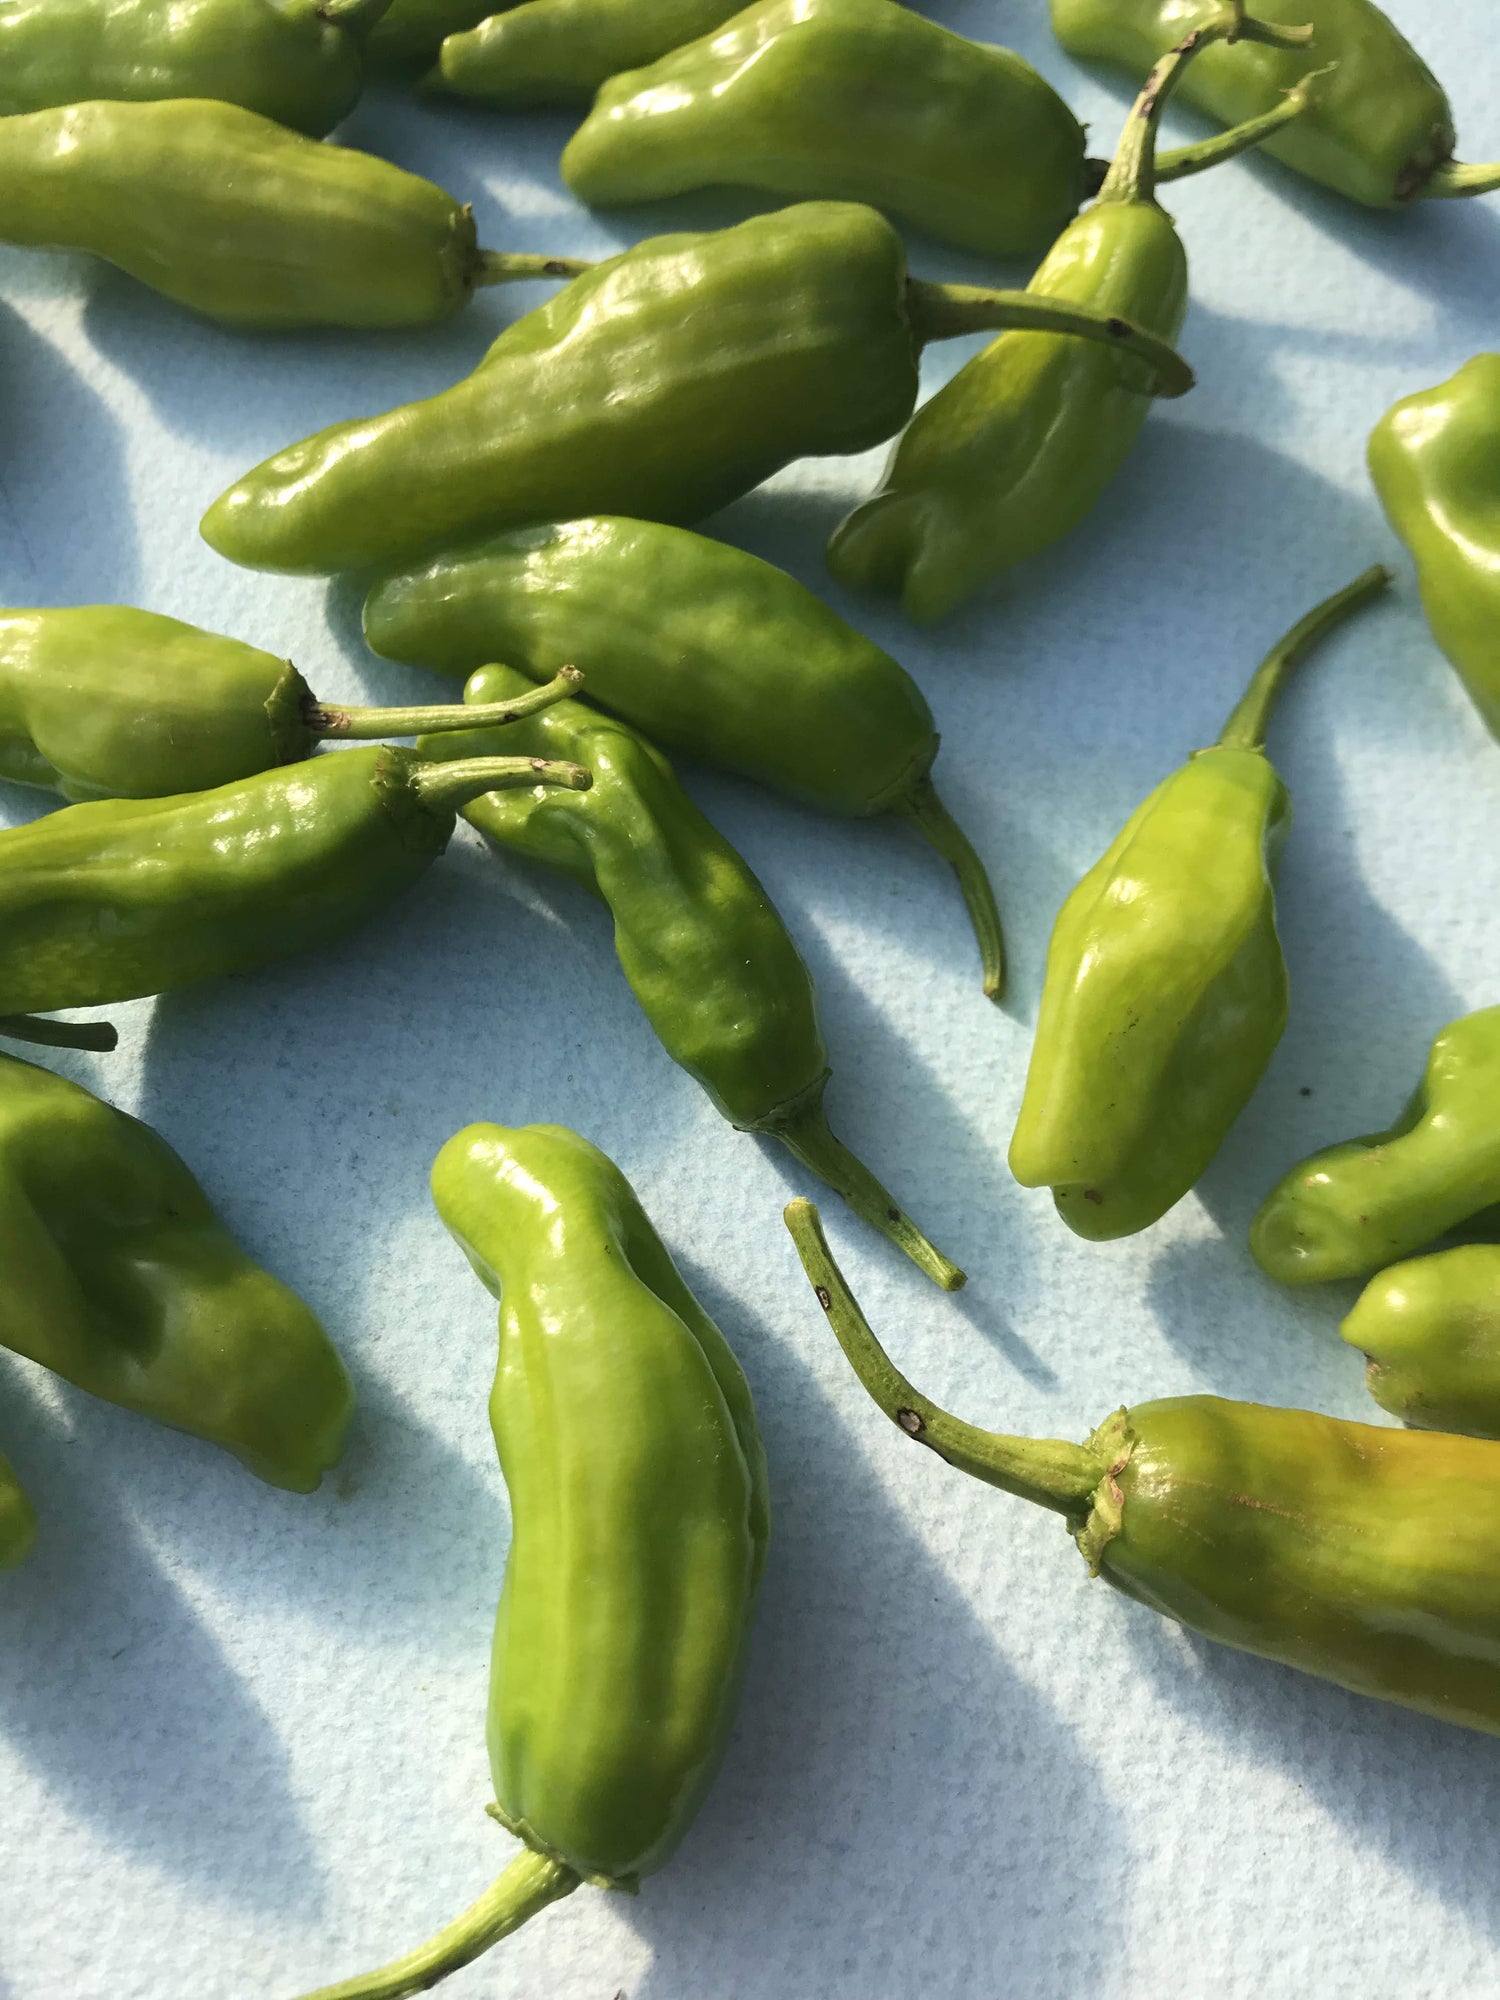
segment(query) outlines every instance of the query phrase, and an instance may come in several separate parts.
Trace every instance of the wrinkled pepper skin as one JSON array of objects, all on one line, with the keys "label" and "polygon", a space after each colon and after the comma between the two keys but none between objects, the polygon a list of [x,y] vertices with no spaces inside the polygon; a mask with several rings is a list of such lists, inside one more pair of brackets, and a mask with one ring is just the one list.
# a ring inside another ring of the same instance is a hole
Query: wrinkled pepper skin
[{"label": "wrinkled pepper skin", "polygon": [[339,1456],[354,1402],[347,1371],[319,1322],[298,1295],[249,1260],[224,1227],[185,1164],[156,1133],[68,1080],[15,1058],[0,1057],[0,1344],[52,1370],[90,1393],[221,1446],[271,1486],[310,1493]]},{"label": "wrinkled pepper skin", "polygon": [[1387,1132],[1335,1145],[1297,1164],[1269,1194],[1251,1225],[1250,1248],[1264,1272],[1285,1284],[1366,1277],[1432,1244],[1444,1235],[1500,1203],[1500,1006],[1468,1015],[1444,1029],[1432,1045],[1423,1079],[1400,1120]]},{"label": "wrinkled pepper skin", "polygon": [[95,100],[215,99],[230,102],[312,137],[322,137],[347,115],[360,95],[364,69],[358,28],[380,9],[378,0],[336,13],[315,0],[113,0],[0,0],[0,117]]},{"label": "wrinkled pepper skin", "polygon": [[472,214],[434,184],[363,152],[309,140],[233,104],[181,99],[154,103],[91,102],[0,120],[0,242],[92,252],[185,307],[233,328],[274,331],[325,325],[395,329],[449,318],[466,303],[481,272]]},{"label": "wrinkled pepper skin", "polygon": [[[562,177],[579,198],[598,207],[631,204],[725,183],[793,197],[861,200],[962,248],[1001,257],[1041,253],[1077,212],[1087,192],[1084,129],[1052,87],[1023,59],[1002,48],[975,43],[890,0],[759,0],[720,29],[645,68],[610,78],[562,155]],[[496,22],[501,34],[520,17],[513,13]]]},{"label": "wrinkled pepper skin", "polygon": [[1369,463],[1375,486],[1389,521],[1416,561],[1425,611],[1434,633],[1492,734],[1500,740],[1500,352],[1471,359],[1450,381],[1398,403],[1378,425],[1370,441]]},{"label": "wrinkled pepper skin", "polygon": [[14,1568],[24,1561],[34,1545],[37,1527],[35,1512],[8,1460],[0,1453],[0,1570]]},{"label": "wrinkled pepper skin", "polygon": [[[738,0],[609,0],[525,0],[523,5],[493,8],[467,32],[455,32],[442,42],[438,63],[426,84],[505,110],[589,105],[600,87],[617,74],[655,62],[672,50],[711,33],[739,11]],[[477,0],[467,11],[477,12],[488,0]],[[398,11],[412,0],[395,0]]]},{"label": "wrinkled pepper skin", "polygon": [[1469,1244],[1395,1265],[1373,1278],[1341,1328],[1343,1338],[1368,1356],[1367,1381],[1371,1395],[1385,1410],[1416,1427],[1500,1440],[1500,1244]]}]

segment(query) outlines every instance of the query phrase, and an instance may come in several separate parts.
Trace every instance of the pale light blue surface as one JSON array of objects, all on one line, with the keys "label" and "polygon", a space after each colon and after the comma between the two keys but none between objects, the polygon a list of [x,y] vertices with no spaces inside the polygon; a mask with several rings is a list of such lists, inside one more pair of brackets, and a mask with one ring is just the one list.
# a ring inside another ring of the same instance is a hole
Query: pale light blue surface
[{"label": "pale light blue surface", "polygon": [[[778,1219],[799,1174],[729,1130],[655,1045],[617,973],[603,916],[578,892],[495,862],[467,835],[385,924],[289,967],[120,1011],[121,1053],[60,1064],[150,1120],[184,1152],[245,1242],[315,1303],[352,1363],[362,1407],[345,1468],[312,1500],[266,1492],[216,1452],[89,1401],[0,1354],[0,1436],[43,1514],[37,1556],[0,1589],[0,2000],[275,2000],[408,1949],[479,1892],[511,1850],[484,1815],[483,1680],[508,1519],[485,1420],[494,1310],[430,1212],[424,1176],[441,1141],[472,1118],[573,1123],[620,1161],[753,1378],[773,1469],[774,1544],[737,1742],[700,1826],[637,1902],[582,1893],[445,1988],[458,2000],[895,2000],[898,1995],[1296,2000],[1493,1991],[1500,1976],[1500,1747],[1187,1640],[1089,1581],[1057,1526],[905,1447],[865,1403],[825,1333]],[[835,1064],[833,1118],[972,1276],[949,1301],[828,1204],[831,1234],[877,1325],[925,1387],[981,1421],[1074,1436],[1122,1402],[1199,1388],[1381,1421],[1334,1329],[1353,1292],[1292,1298],[1258,1278],[1243,1241],[1258,1196],[1300,1152],[1393,1115],[1443,1021],[1500,996],[1496,863],[1500,761],[1427,636],[1404,561],[1399,598],[1328,649],[1287,701],[1273,747],[1298,801],[1281,894],[1294,1019],[1266,1083],[1200,1193],[1151,1234],[1109,1249],[1078,1244],[1004,1169],[1052,914],[1134,804],[1191,747],[1210,738],[1264,646],[1316,599],[1396,548],[1366,488],[1363,439],[1386,406],[1500,338],[1500,201],[1370,216],[1259,164],[1169,191],[1193,260],[1195,395],[1156,414],[1118,489],[1081,534],[932,636],[834,595],[922,680],[948,738],[937,775],[996,870],[1012,943],[1014,995],[1002,1014],[981,999],[963,916],[938,866],[895,827],[831,824],[702,771],[689,784],[764,877],[814,964]],[[0,592],[8,603],[135,601],[290,653],[320,694],[415,699],[435,683],[366,657],[345,595],[229,569],[196,539],[201,508],[245,466],[315,427],[444,385],[537,293],[491,294],[449,328],[409,338],[234,339],[81,260],[0,252]],[[625,222],[578,213],[554,172],[569,121],[418,107],[377,94],[343,134],[473,197],[486,242],[585,254],[631,238]],[[880,459],[799,467],[722,518],[722,531],[820,584],[823,534],[876,476]],[[1453,95],[1468,153],[1500,151],[1493,27],[1471,0],[1395,1]],[[1038,0],[946,6],[951,24],[1012,43],[1067,89],[1107,148],[1125,100],[1055,51]],[[914,245],[919,273],[983,278],[983,268]]]}]

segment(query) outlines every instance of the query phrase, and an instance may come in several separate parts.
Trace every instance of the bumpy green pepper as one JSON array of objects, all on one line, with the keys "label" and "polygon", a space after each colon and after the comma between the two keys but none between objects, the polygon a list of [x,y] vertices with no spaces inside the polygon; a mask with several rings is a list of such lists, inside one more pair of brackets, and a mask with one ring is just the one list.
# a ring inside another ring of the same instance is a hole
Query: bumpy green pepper
[{"label": "bumpy green pepper", "polygon": [[1365,1276],[1416,1252],[1500,1203],[1500,1006],[1475,1012],[1446,1027],[1433,1042],[1422,1081],[1399,1121],[1386,1132],[1335,1145],[1297,1164],[1269,1195],[1252,1223],[1250,1242],[1255,1259],[1270,1276],[1290,1285]]},{"label": "bumpy green pepper", "polygon": [[717,510],[798,456],[859,451],[899,429],[915,403],[922,342],[1028,316],[1114,347],[1109,366],[1141,371],[1133,357],[1148,353],[1166,391],[1192,382],[1170,347],[1116,319],[1014,294],[908,280],[902,241],[877,212],[854,203],[804,203],[721,231],[651,238],[589,270],[501,334],[476,372],[443,394],[375,418],[337,425],[271,458],[222,495],[205,516],[201,532],[218,552],[249,567],[322,574],[404,560],[482,529],[605,511],[686,522]]},{"label": "bumpy green pepper", "polygon": [[1050,1187],[1059,1213],[1074,1231],[1093,1240],[1111,1240],[1149,1227],[1196,1185],[1251,1096],[1284,1030],[1288,1003],[1287,975],[1275,921],[1274,872],[1291,816],[1288,792],[1264,751],[1265,732],[1276,698],[1293,667],[1328,630],[1385,588],[1390,576],[1377,567],[1309,615],[1267,657],[1215,746],[1201,751],[1153,792],[1063,906],[1052,935],[1034,1049],[1009,1158],[1015,1178],[1027,1187]]},{"label": "bumpy green pepper", "polygon": [[[489,794],[464,808],[464,817],[495,844],[561,870],[603,901],[613,917],[616,952],[629,984],[661,1042],[737,1128],[777,1138],[946,1290],[961,1286],[964,1275],[933,1246],[870,1172],[831,1132],[822,1103],[830,1071],[811,976],[778,912],[748,865],[688,798],[663,754],[629,725],[570,700],[501,737],[487,730],[424,740],[417,749],[434,758],[493,754],[503,740],[534,756],[583,763],[594,777],[588,792],[534,789]],[[489,705],[514,699],[531,686],[518,669],[490,666],[471,677],[465,701]]]},{"label": "bumpy green pepper", "polygon": [[1500,352],[1471,359],[1450,381],[1398,403],[1378,424],[1370,441],[1369,462],[1376,489],[1390,522],[1416,560],[1425,610],[1433,631],[1492,733],[1500,739]]},{"label": "bumpy green pepper", "polygon": [[[207,790],[308,757],[321,739],[359,740],[475,726],[476,719],[459,704],[390,709],[321,704],[290,662],[238,641],[125,605],[0,612],[0,779],[52,790],[71,801],[112,797],[156,798]],[[583,678],[571,668],[542,689],[529,689],[482,720],[487,727],[518,719],[573,692]]]},{"label": "bumpy green pepper", "polygon": [[90,1393],[220,1445],[268,1484],[311,1492],[338,1457],[353,1405],[349,1377],[322,1327],[301,1298],[249,1260],[221,1223],[187,1166],[155,1132],[64,1078],[13,1058],[0,1057],[0,1344],[52,1370]]},{"label": "bumpy green pepper", "polygon": [[0,1571],[17,1566],[26,1558],[34,1544],[37,1524],[35,1512],[8,1460],[0,1453]]},{"label": "bumpy green pepper", "polygon": [[1003,1436],[959,1421],[926,1399],[896,1370],[861,1314],[822,1237],[815,1208],[795,1201],[786,1218],[816,1295],[863,1386],[892,1422],[960,1471],[1062,1515],[1091,1569],[1129,1597],[1211,1639],[1450,1722],[1500,1734],[1500,1580],[1493,1555],[1500,1532],[1500,1448],[1485,1441],[1342,1422],[1308,1412],[1192,1395],[1121,1409],[1083,1444]]},{"label": "bumpy green pepper", "polygon": [[[1106,359],[1082,343],[1011,331],[972,358],[921,408],[895,447],[881,489],[837,527],[828,546],[829,569],[843,584],[898,596],[907,615],[923,622],[940,619],[986,582],[1069,534],[1104,495],[1140,432],[1149,408],[1148,381],[1134,365]],[[1065,230],[1030,281],[1036,292],[1125,317],[1169,341],[1177,338],[1187,306],[1187,260],[1171,219],[1155,202],[1155,145],[1160,116],[1179,78],[1202,48],[1235,32],[1236,15],[1224,7],[1158,66],[1132,112],[1097,202]],[[1245,20],[1240,33],[1282,39],[1292,33]]]},{"label": "bumpy green pepper", "polygon": [[363,85],[362,37],[390,0],[171,0],[0,0],[0,115],[9,116],[92,100],[221,99],[313,136],[325,135],[349,113]]},{"label": "bumpy green pepper", "polygon": [[474,28],[505,5],[505,0],[391,0],[368,37],[368,52],[372,67],[391,73],[409,72],[434,60],[446,36]]},{"label": "bumpy green pepper", "polygon": [[227,325],[263,331],[326,325],[356,328],[404,327],[442,320],[465,306],[476,286],[536,277],[567,276],[587,267],[576,261],[479,250],[472,213],[432,183],[363,152],[310,140],[234,104],[180,99],[154,103],[90,102],[0,120],[0,242],[93,252],[174,301]]},{"label": "bumpy green pepper", "polygon": [[447,846],[460,806],[492,789],[549,782],[586,787],[588,773],[524,758],[433,765],[398,747],[383,746],[320,757],[206,792],[154,800],[108,800],[71,806],[0,835],[0,1009],[18,1013],[94,1005],[153,994],[282,959],[352,928],[416,882]]},{"label": "bumpy green pepper", "polygon": [[1382,1407],[1415,1427],[1500,1439],[1500,1244],[1470,1244],[1394,1265],[1373,1278],[1340,1330],[1345,1340],[1366,1354],[1369,1391]]},{"label": "bumpy green pepper", "polygon": [[980,945],[985,991],[998,998],[1004,985],[1003,942],[993,891],[980,858],[938,797],[930,775],[939,743],[928,704],[906,671],[786,573],[748,554],[687,531],[633,519],[594,517],[485,538],[383,580],[365,605],[365,636],[376,653],[459,675],[501,658],[541,681],[571,660],[583,667],[591,698],[660,742],[738,772],[838,816],[896,815],[915,827],[954,868]]},{"label": "bumpy green pepper", "polygon": [[[656,61],[671,50],[712,32],[740,10],[740,0],[561,0],[525,0],[525,4],[496,9],[486,0],[448,0],[448,11],[462,11],[476,18],[460,24],[472,32],[452,32],[441,44],[438,66],[426,79],[426,84],[505,109],[588,104],[611,76]],[[397,0],[393,14],[430,4],[432,0]]]},{"label": "bumpy green pepper", "polygon": [[310,2000],[395,2000],[424,1991],[583,1882],[627,1890],[664,1864],[687,1831],[715,1776],[733,1720],[768,1531],[767,1471],[749,1388],[727,1342],[687,1289],[623,1175],[596,1147],[562,1127],[473,1125],[448,1142],[432,1168],[434,1202],[483,1283],[500,1298],[500,1351],[490,1416],[512,1507],[513,1531],[494,1637],[487,1724],[496,1816],[526,1847],[485,1896],[425,1947],[379,1972],[324,1989]]},{"label": "bumpy green pepper", "polygon": [[[1455,163],[1453,113],[1447,97],[1421,58],[1372,0],[1254,0],[1259,14],[1272,21],[1312,24],[1315,40],[1310,55],[1272,46],[1210,52],[1184,87],[1184,98],[1213,116],[1232,123],[1264,111],[1307,75],[1311,64],[1334,66],[1308,116],[1269,143],[1267,150],[1308,177],[1373,207],[1399,207],[1423,198],[1479,194],[1500,186],[1500,166],[1471,167]],[[1187,32],[1201,13],[1201,0],[1051,0],[1052,26],[1066,49],[1079,58],[1101,60],[1140,76]]]}]

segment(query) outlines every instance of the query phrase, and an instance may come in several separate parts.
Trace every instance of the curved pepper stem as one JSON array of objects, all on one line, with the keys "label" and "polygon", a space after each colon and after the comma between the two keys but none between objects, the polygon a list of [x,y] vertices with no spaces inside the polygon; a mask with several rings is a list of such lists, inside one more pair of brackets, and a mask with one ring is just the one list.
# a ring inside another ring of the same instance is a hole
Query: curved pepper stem
[{"label": "curved pepper stem", "polygon": [[1436,168],[1421,190],[1421,198],[1444,199],[1468,198],[1500,190],[1500,162],[1482,165],[1474,165],[1448,160]]},{"label": "curved pepper stem", "polygon": [[1282,690],[1296,667],[1335,627],[1383,593],[1392,581],[1392,573],[1383,565],[1375,565],[1346,587],[1315,608],[1284,636],[1261,664],[1218,739],[1219,747],[1263,752],[1269,721]]},{"label": "curved pepper stem", "polygon": [[570,1894],[579,1885],[581,1877],[566,1865],[527,1849],[520,1854],[483,1896],[421,1948],[375,1972],[317,1990],[302,2000],[403,2000],[422,1993],[479,1956],[553,1902]]},{"label": "curved pepper stem", "polygon": [[830,1252],[815,1205],[796,1199],[784,1209],[784,1218],[806,1273],[847,1359],[874,1402],[906,1435],[927,1446],[954,1467],[1014,1495],[1075,1519],[1082,1514],[1110,1467],[1100,1454],[1068,1442],[1007,1437],[971,1426],[934,1405],[900,1373],[875,1336]]},{"label": "curved pepper stem", "polygon": [[1302,78],[1275,108],[1196,143],[1155,155],[1154,181],[1157,186],[1197,175],[1258,146],[1288,124],[1307,113],[1316,104],[1316,84],[1331,73],[1338,65],[1326,65]]},{"label": "curved pepper stem", "polygon": [[405,708],[332,707],[311,700],[303,708],[303,721],[313,735],[327,739],[370,740],[502,726],[520,720],[579,694],[585,678],[579,669],[565,665],[553,680],[505,702],[469,705],[453,703]]},{"label": "curved pepper stem", "polygon": [[910,323],[919,345],[981,331],[1021,330],[1073,336],[1110,347],[1143,363],[1151,372],[1150,393],[1169,399],[1183,395],[1195,385],[1193,371],[1171,344],[1130,321],[1069,300],[1051,298],[1033,292],[907,280],[907,300]]},{"label": "curved pepper stem", "polygon": [[592,787],[592,773],[575,763],[533,758],[475,758],[419,764],[411,771],[411,782],[420,804],[435,811],[456,813],[469,803],[494,791],[549,785],[583,791]]},{"label": "curved pepper stem", "polygon": [[101,1053],[110,1053],[118,1046],[118,1032],[112,1024],[105,1022],[74,1023],[37,1016],[11,1015],[0,1017],[0,1037],[33,1045]]},{"label": "curved pepper stem", "polygon": [[571,280],[594,268],[594,260],[515,252],[510,253],[480,250],[473,280],[477,288],[512,282],[554,278]]},{"label": "curved pepper stem", "polygon": [[929,775],[922,778],[887,809],[909,823],[953,868],[980,948],[984,993],[997,1003],[1005,990],[1005,954],[1002,927],[993,887],[979,853],[943,804]]}]

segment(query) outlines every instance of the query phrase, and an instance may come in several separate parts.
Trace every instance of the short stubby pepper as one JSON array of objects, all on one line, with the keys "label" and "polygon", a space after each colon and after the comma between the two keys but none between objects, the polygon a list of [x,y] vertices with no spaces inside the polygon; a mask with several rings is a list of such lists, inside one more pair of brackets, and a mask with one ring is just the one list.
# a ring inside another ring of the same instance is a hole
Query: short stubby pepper
[{"label": "short stubby pepper", "polygon": [[1365,1277],[1422,1249],[1500,1204],[1500,1007],[1490,1007],[1451,1023],[1434,1040],[1421,1082],[1400,1119],[1386,1132],[1331,1146],[1294,1166],[1266,1199],[1251,1225],[1250,1248],[1265,1273],[1287,1285]]},{"label": "short stubby pepper", "polygon": [[[208,790],[309,756],[320,741],[380,738],[475,726],[476,718],[461,704],[382,709],[320,703],[292,663],[239,641],[133,607],[110,605],[0,612],[0,779],[51,790],[70,801],[115,797],[154,798]],[[542,689],[530,688],[480,721],[501,726],[570,694],[582,681],[571,669]]]},{"label": "short stubby pepper", "polygon": [[1416,561],[1426,614],[1435,635],[1493,735],[1500,739],[1500,352],[1471,359],[1450,381],[1398,403],[1376,427],[1369,445],[1369,467],[1386,515]]},{"label": "short stubby pepper", "polygon": [[418,326],[450,317],[467,303],[476,286],[537,277],[568,276],[585,267],[575,260],[482,251],[471,211],[433,183],[364,152],[311,140],[233,104],[177,99],[150,103],[95,101],[0,120],[0,243],[91,252],[181,305],[236,329],[281,330],[326,325],[360,329]]},{"label": "short stubby pepper", "polygon": [[[495,9],[484,0],[471,0],[465,11],[487,13],[465,32],[453,32],[442,42],[436,66],[425,80],[427,85],[506,110],[590,104],[597,90],[615,75],[655,62],[675,48],[709,34],[740,11],[740,0],[602,0],[524,0],[524,4]],[[396,0],[397,9],[413,0]]]},{"label": "short stubby pepper", "polygon": [[631,722],[653,740],[751,778],[832,814],[853,817],[893,814],[911,824],[954,869],[980,946],[985,992],[997,999],[1004,985],[1003,940],[993,891],[981,859],[939,799],[930,774],[940,743],[927,702],[905,669],[784,571],[739,550],[682,529],[618,517],[590,517],[480,539],[379,582],[365,604],[365,637],[378,654],[457,675],[501,659],[542,681],[573,661],[583,670],[590,700]]},{"label": "short stubby pepper", "polygon": [[436,1208],[483,1283],[500,1301],[499,1360],[489,1412],[512,1509],[512,1534],[493,1642],[487,1737],[498,1818],[526,1847],[485,1896],[425,1947],[376,1973],[327,1987],[310,2000],[390,2000],[424,1991],[583,1882],[628,1891],[671,1858],[713,1782],[734,1718],[769,1527],[766,1463],[749,1388],[728,1343],[688,1290],[624,1176],[595,1146],[563,1127],[476,1125],[460,1132],[440,1151],[431,1176]]},{"label": "short stubby pepper", "polygon": [[349,1377],[326,1332],[302,1298],[250,1260],[224,1227],[188,1167],[157,1133],[64,1078],[13,1058],[0,1056],[0,1343],[96,1396],[223,1447],[269,1485],[309,1493],[339,1457],[354,1401]]},{"label": "short stubby pepper", "polygon": [[[1423,198],[1478,194],[1500,186],[1500,166],[1472,167],[1456,164],[1453,113],[1445,93],[1422,59],[1373,0],[1252,0],[1259,15],[1273,22],[1312,25],[1315,39],[1308,54],[1269,45],[1209,52],[1184,86],[1184,99],[1225,123],[1242,120],[1265,110],[1317,66],[1330,70],[1308,116],[1271,140],[1266,149],[1303,175],[1371,207],[1401,207]],[[1139,77],[1189,29],[1201,11],[1201,0],[1051,0],[1051,24],[1066,49],[1079,59],[1104,61]]]},{"label": "short stubby pepper", "polygon": [[1500,1244],[1476,1242],[1396,1264],[1373,1277],[1341,1328],[1343,1338],[1366,1355],[1369,1391],[1381,1406],[1413,1427],[1500,1439]]},{"label": "short stubby pepper", "polygon": [[9,1461],[0,1453],[0,1570],[16,1567],[28,1556],[35,1542],[37,1523],[35,1511]]},{"label": "short stubby pepper", "polygon": [[0,0],[0,115],[9,116],[93,100],[216,99],[231,102],[316,138],[326,134],[348,114],[360,95],[364,80],[363,37],[390,0],[185,0]]},{"label": "short stubby pepper", "polygon": [[1349,1423],[1306,1412],[1191,1395],[1121,1409],[1083,1444],[1000,1435],[960,1421],[929,1401],[897,1371],[865,1320],[824,1241],[815,1208],[795,1201],[786,1216],[805,1270],[845,1354],[874,1402],[901,1430],[962,1472],[1062,1515],[1090,1569],[1124,1594],[1209,1639],[1449,1722],[1500,1734],[1500,1578],[1493,1556],[1500,1529],[1500,1448],[1488,1441]]},{"label": "short stubby pepper", "polygon": [[856,203],[804,203],[718,231],[651,238],[589,270],[503,332],[475,372],[448,391],[381,416],[337,425],[281,452],[239,480],[206,513],[201,533],[220,554],[249,567],[319,575],[403,561],[481,530],[601,511],[688,522],[717,510],[799,456],[858,452],[898,430],[914,406],[922,341],[1033,317],[1111,347],[1110,361],[1175,393],[1192,381],[1170,347],[1119,319],[1020,294],[908,280],[902,240],[878,212]]},{"label": "short stubby pepper", "polygon": [[[870,1172],[830,1131],[823,1101],[830,1071],[811,975],[765,889],[743,859],[689,799],[664,755],[628,724],[571,700],[501,735],[487,730],[419,740],[418,751],[435,758],[494,754],[502,742],[537,757],[582,763],[594,777],[588,792],[535,789],[488,794],[464,808],[464,818],[495,845],[560,870],[602,901],[613,917],[616,952],[629,984],[661,1043],[737,1128],[778,1139],[946,1290],[961,1286],[964,1274],[939,1252]],[[478,708],[520,697],[531,685],[517,669],[491,665],[472,676],[464,696]]]},{"label": "short stubby pepper", "polygon": [[[1151,405],[1146,372],[1076,341],[1011,330],[972,358],[919,410],[895,447],[879,491],[856,508],[833,532],[826,557],[832,574],[846,586],[897,596],[909,618],[935,622],[999,574],[1044,550],[1077,527],[1107,491],[1136,440]],[[1030,281],[1034,292],[1126,318],[1170,342],[1178,337],[1188,300],[1186,256],[1172,221],[1156,201],[1155,147],[1159,119],[1175,84],[1201,49],[1231,33],[1233,17],[1225,9],[1158,66],[1127,123],[1098,200],[1064,230]],[[1244,34],[1277,34],[1247,20]],[[1248,144],[1261,136],[1254,125],[1242,135]]]},{"label": "short stubby pepper", "polygon": [[0,834],[0,1009],[17,1014],[88,1006],[167,992],[198,980],[243,971],[316,947],[375,914],[421,877],[448,845],[460,806],[490,790],[516,784],[558,783],[586,786],[588,773],[531,759],[486,759],[436,766],[392,745],[324,756],[202,793],[151,800],[108,800],[74,805]]},{"label": "short stubby pepper", "polygon": [[1025,1094],[1010,1148],[1010,1169],[1025,1187],[1050,1187],[1058,1212],[1076,1233],[1095,1240],[1113,1239],[1148,1228],[1189,1192],[1208,1167],[1257,1085],[1286,1025],[1289,985],[1276,925],[1274,875],[1291,814],[1288,791],[1264,752],[1266,725],[1288,673],[1327,630],[1387,587],[1389,573],[1378,567],[1309,615],[1266,659],[1215,746],[1198,752],[1150,795],[1065,903],[1054,928]]}]

